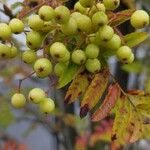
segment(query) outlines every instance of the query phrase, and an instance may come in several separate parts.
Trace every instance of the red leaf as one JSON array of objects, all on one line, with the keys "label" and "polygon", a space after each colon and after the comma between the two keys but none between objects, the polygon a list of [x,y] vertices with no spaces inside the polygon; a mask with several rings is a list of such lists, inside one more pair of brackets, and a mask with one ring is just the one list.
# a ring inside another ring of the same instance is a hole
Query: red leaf
[{"label": "red leaf", "polygon": [[120,90],[118,84],[113,84],[115,85],[110,85],[110,86],[108,90],[108,95],[106,96],[104,101],[100,108],[91,116],[91,120],[94,121],[99,121],[103,119],[108,115],[111,110],[115,105],[118,97],[120,94]]}]

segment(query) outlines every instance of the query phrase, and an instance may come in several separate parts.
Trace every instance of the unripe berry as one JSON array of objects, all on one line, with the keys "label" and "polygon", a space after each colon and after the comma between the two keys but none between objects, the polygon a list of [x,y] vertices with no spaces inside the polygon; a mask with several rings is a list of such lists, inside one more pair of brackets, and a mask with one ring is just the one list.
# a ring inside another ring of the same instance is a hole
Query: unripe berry
[{"label": "unripe berry", "polygon": [[12,19],[9,23],[9,27],[10,27],[12,32],[16,34],[18,34],[24,31],[24,27],[25,27],[23,22],[20,20],[16,18]]},{"label": "unripe berry", "polygon": [[65,63],[57,63],[54,68],[54,72],[56,76],[60,77],[63,73],[67,66]]},{"label": "unripe berry", "polygon": [[85,52],[87,58],[92,58],[90,59],[97,58],[99,54],[99,47],[97,45],[93,44],[88,44],[90,45],[87,45]]},{"label": "unripe berry", "polygon": [[117,51],[120,47],[121,45],[121,41],[120,37],[116,34],[114,34],[111,40],[106,43],[106,47],[113,51]]},{"label": "unripe berry", "polygon": [[79,12],[83,14],[85,13],[86,9],[86,8],[81,5],[80,2],[76,2],[76,4],[74,6],[74,10]]},{"label": "unripe berry", "polygon": [[35,88],[30,91],[28,96],[29,100],[36,104],[40,103],[46,96],[46,93],[40,88]]},{"label": "unripe berry", "polygon": [[9,58],[11,55],[11,48],[8,46],[0,43],[0,58]]},{"label": "unripe berry", "polygon": [[63,62],[68,62],[70,59],[70,53],[71,52],[67,51],[64,57],[56,59],[58,60],[56,61]]},{"label": "unripe berry", "polygon": [[5,23],[0,23],[0,40],[6,40],[10,38],[12,34],[10,27]]},{"label": "unripe berry", "polygon": [[55,19],[57,23],[61,24],[65,24],[69,21],[70,15],[70,11],[67,7],[63,6],[59,6],[55,8]]},{"label": "unripe berry", "polygon": [[94,1],[95,0],[79,0],[80,4],[84,7],[91,7],[93,5]]},{"label": "unripe berry", "polygon": [[107,25],[106,25],[102,27],[101,26],[98,32],[99,34],[100,40],[105,41],[105,42],[111,40],[114,34],[114,32],[113,28]]},{"label": "unripe berry", "polygon": [[100,71],[101,67],[101,64],[99,60],[97,59],[89,59],[87,60],[85,65],[87,70],[92,73],[94,73]]},{"label": "unripe berry", "polygon": [[50,61],[46,58],[41,58],[37,60],[36,61],[34,65],[34,70],[37,76],[41,78],[47,77],[52,71],[52,65]]},{"label": "unripe berry", "polygon": [[96,12],[92,17],[92,21],[93,25],[97,27],[97,26],[100,27],[106,25],[108,22],[108,18],[106,14],[104,12],[100,11],[98,12]]},{"label": "unripe berry", "polygon": [[31,15],[33,16],[29,17],[28,22],[29,27],[34,30],[38,31],[39,30],[42,28],[43,28],[44,24],[44,21],[38,16],[40,15]]},{"label": "unripe berry", "polygon": [[103,2],[107,10],[115,10],[120,4],[120,0],[103,0]]},{"label": "unripe berry", "polygon": [[53,19],[54,17],[54,11],[52,7],[45,5],[43,6],[39,9],[38,13],[41,19],[45,21],[49,21]]},{"label": "unripe berry", "polygon": [[92,27],[92,23],[90,18],[88,16],[84,15],[80,15],[76,18],[75,19],[77,23],[78,29],[84,32],[88,32],[87,33],[91,32]]},{"label": "unripe berry", "polygon": [[40,110],[42,113],[46,113],[46,114],[50,113],[55,109],[55,105],[54,101],[50,98],[46,98],[40,103],[39,107],[40,105]]},{"label": "unripe berry", "polygon": [[40,31],[45,32],[43,33],[48,32],[49,32],[53,30],[54,29],[53,24],[53,22],[51,21],[47,21],[49,22],[44,22],[43,28],[40,29]]},{"label": "unripe berry", "polygon": [[82,15],[81,13],[77,12],[73,12],[70,17],[74,18],[75,20]]},{"label": "unripe berry", "polygon": [[58,59],[56,58],[60,58],[64,57],[67,51],[67,49],[64,44],[59,42],[56,42],[52,44],[50,48],[50,53],[52,57]]},{"label": "unripe berry", "polygon": [[132,51],[131,48],[130,48],[127,46],[124,46],[120,47],[117,51],[117,56],[120,61],[124,61],[128,60],[131,56],[132,55]]},{"label": "unripe berry", "polygon": [[126,62],[128,64],[134,63],[133,62],[135,58],[133,52],[132,54]]},{"label": "unripe berry", "polygon": [[10,58],[12,58],[16,57],[18,53],[18,49],[16,47],[12,46],[10,50],[11,51]]},{"label": "unripe berry", "polygon": [[42,37],[39,32],[33,31],[29,32],[28,32],[26,36],[26,38],[27,46],[31,49],[35,49],[36,50],[40,48],[42,43],[42,39],[43,41]]},{"label": "unripe berry", "polygon": [[105,8],[104,4],[100,3],[95,4],[97,5],[93,5],[89,13],[90,16],[94,16],[92,15],[99,11],[105,12]]},{"label": "unripe berry", "polygon": [[77,31],[77,24],[74,18],[70,18],[68,22],[67,23],[62,25],[61,27],[61,31],[66,35],[72,35],[76,33]]},{"label": "unripe berry", "polygon": [[25,63],[30,64],[34,63],[35,62],[37,58],[36,53],[32,50],[28,50],[24,52],[23,51],[22,58],[22,59]]},{"label": "unripe berry", "polygon": [[13,107],[17,108],[21,108],[25,106],[26,102],[26,99],[24,95],[19,93],[17,93],[13,95],[11,99],[11,103]]},{"label": "unripe berry", "polygon": [[149,25],[149,17],[148,13],[142,10],[138,10],[134,12],[131,17],[131,21],[130,19],[131,24],[134,28],[139,29],[144,28],[144,27]]},{"label": "unripe berry", "polygon": [[85,51],[79,50],[75,50],[72,54],[72,61],[76,64],[80,65],[84,64],[86,60],[86,56],[84,52]]}]

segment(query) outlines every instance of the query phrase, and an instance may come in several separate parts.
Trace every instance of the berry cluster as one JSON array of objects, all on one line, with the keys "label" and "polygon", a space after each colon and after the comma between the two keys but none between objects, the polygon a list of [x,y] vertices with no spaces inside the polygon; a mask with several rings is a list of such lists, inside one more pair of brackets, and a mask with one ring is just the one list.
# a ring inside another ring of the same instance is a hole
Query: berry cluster
[{"label": "berry cluster", "polygon": [[[33,88],[35,89],[32,89],[29,93],[28,97],[29,101],[35,104],[39,104],[39,106],[40,112],[44,113],[48,113],[47,114],[52,112],[54,110],[55,106],[54,102],[51,98],[47,98],[46,95],[46,94],[42,89],[38,88]],[[17,93],[13,95],[11,99],[11,103],[13,107],[14,106],[16,108],[21,108],[25,106],[27,102],[27,101],[24,95],[20,93]]]},{"label": "berry cluster", "polygon": [[[95,73],[101,70],[102,66],[101,60],[100,58],[104,51],[108,50],[113,52],[122,63],[131,64],[134,60],[134,55],[130,47],[127,46],[123,43],[121,38],[114,29],[109,23],[110,19],[108,16],[108,12],[116,9],[120,4],[120,0],[104,0],[101,2],[94,0],[79,0],[75,5],[73,11],[70,11],[66,6],[58,4],[55,8],[51,6],[47,5],[41,6],[36,14],[30,15],[27,19],[27,24],[20,19],[15,18],[10,21],[9,24],[4,23],[0,23],[0,39],[2,42],[0,45],[0,58],[13,58],[17,55],[18,51],[12,42],[9,44],[11,40],[12,33],[17,34],[24,32],[26,36],[26,40],[27,50],[22,53],[22,59],[25,63],[29,64],[33,64],[33,69],[37,76],[41,78],[45,78],[51,74],[54,74],[59,77],[63,74],[69,63],[73,63],[77,65],[82,66],[90,73]],[[145,11],[141,10],[136,10],[131,17],[131,24],[134,28],[139,29],[149,25],[149,15]],[[12,104],[18,107],[17,105],[21,106],[25,104],[25,99],[23,95],[19,94],[12,97]],[[37,55],[37,51],[43,50],[43,55],[39,57]],[[29,99],[35,102],[39,102],[40,99],[35,99],[29,96]],[[36,92],[37,88],[34,92],[38,95],[43,93],[41,92]],[[43,105],[43,109],[44,111],[44,106],[48,103],[45,101]],[[20,103],[16,102],[20,100]],[[30,94],[32,95],[32,90]],[[43,95],[44,98],[44,92]]]}]

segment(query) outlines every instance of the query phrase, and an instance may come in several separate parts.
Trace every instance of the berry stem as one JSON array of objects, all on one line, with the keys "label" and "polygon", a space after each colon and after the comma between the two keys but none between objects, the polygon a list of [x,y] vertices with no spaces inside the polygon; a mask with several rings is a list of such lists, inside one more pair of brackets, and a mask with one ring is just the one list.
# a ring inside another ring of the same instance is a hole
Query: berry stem
[{"label": "berry stem", "polygon": [[115,31],[120,37],[123,45],[125,45],[125,42],[123,37],[124,37],[120,30],[115,27],[114,28]]},{"label": "berry stem", "polygon": [[18,91],[20,94],[22,82],[32,76],[35,72],[33,72],[31,73],[24,78],[20,79],[19,80]]}]

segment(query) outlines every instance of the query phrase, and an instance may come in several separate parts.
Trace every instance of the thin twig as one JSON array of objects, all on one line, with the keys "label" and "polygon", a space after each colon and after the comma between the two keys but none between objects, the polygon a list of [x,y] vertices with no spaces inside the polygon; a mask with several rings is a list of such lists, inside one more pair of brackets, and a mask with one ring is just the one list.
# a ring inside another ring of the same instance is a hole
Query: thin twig
[{"label": "thin twig", "polygon": [[124,37],[122,33],[121,34],[120,30],[115,27],[114,28],[115,31],[120,37],[123,45],[125,45],[125,42],[123,37]]},{"label": "thin twig", "polygon": [[31,73],[24,78],[23,79],[19,79],[18,91],[20,94],[22,82],[32,76],[35,72],[33,72]]}]

